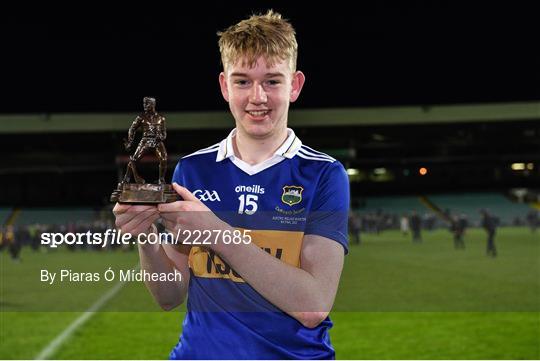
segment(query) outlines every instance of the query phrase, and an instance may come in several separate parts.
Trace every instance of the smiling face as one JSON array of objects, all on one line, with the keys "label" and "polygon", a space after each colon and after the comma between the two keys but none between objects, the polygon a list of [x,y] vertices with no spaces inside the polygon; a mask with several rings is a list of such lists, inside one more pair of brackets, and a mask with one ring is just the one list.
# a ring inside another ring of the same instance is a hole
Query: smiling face
[{"label": "smiling face", "polygon": [[249,67],[243,59],[238,60],[235,64],[226,66],[224,71],[219,76],[221,90],[224,98],[228,103],[236,122],[237,133],[255,139],[267,139],[273,137],[279,137],[286,132],[289,104],[297,99],[304,83],[305,78],[302,72],[291,70],[290,62],[286,60],[274,62],[269,68],[265,57],[259,57],[254,67]]}]

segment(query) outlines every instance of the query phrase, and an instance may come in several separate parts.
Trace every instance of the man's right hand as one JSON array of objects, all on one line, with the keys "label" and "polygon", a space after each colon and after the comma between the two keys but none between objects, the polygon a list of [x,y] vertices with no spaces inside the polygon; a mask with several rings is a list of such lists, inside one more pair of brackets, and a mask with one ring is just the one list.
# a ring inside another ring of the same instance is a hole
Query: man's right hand
[{"label": "man's right hand", "polygon": [[130,233],[134,237],[135,237],[142,233],[150,233],[152,224],[160,217],[157,206],[145,205],[132,205],[116,203],[115,207],[113,209],[113,213],[116,218],[115,226],[125,233]]},{"label": "man's right hand", "polygon": [[[184,300],[186,296],[189,283],[190,275],[188,264],[189,254],[189,249],[182,254],[182,250],[177,250],[170,246],[164,244],[145,242],[138,245],[140,268],[150,274],[175,274],[180,271],[182,278],[182,282],[170,280],[161,281],[163,280],[145,279],[144,283],[160,306],[165,310],[170,310],[181,304]],[[132,234],[134,238],[143,233],[148,234],[156,231],[156,229],[150,229],[154,221],[161,217],[156,206],[117,204],[114,207],[113,212],[116,218],[115,226],[123,232]]]}]

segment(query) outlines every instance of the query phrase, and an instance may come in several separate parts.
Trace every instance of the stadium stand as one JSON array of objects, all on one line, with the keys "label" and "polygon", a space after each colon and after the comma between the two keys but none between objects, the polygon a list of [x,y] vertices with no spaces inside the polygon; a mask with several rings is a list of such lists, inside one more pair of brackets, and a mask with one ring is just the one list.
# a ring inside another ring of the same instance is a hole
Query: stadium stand
[{"label": "stadium stand", "polygon": [[387,213],[396,214],[400,215],[405,213],[409,213],[414,210],[421,212],[430,211],[420,201],[418,197],[410,196],[386,196],[384,197],[370,197],[366,198],[363,205],[357,209],[360,213],[370,213],[380,211]]},{"label": "stadium stand", "polygon": [[486,209],[495,216],[499,218],[501,225],[511,225],[516,217],[525,219],[527,212],[531,210],[527,205],[513,202],[502,194],[498,193],[460,193],[458,194],[441,194],[428,196],[429,200],[444,211],[449,210],[451,214],[465,214],[473,225],[478,225],[480,221],[480,209]]},{"label": "stadium stand", "polygon": [[444,214],[457,215],[465,214],[471,226],[479,226],[480,222],[480,210],[485,209],[498,218],[501,226],[515,225],[517,220],[525,221],[528,212],[532,209],[527,204],[514,202],[500,193],[474,193],[471,192],[467,193],[451,193],[426,195],[421,197],[405,196],[368,197],[363,199],[359,207],[355,207],[355,211],[361,216],[372,214],[384,214],[390,217],[395,216],[410,215],[413,210],[422,215],[434,215],[438,217],[437,225],[441,226],[448,222]]},{"label": "stadium stand", "polygon": [[87,222],[91,223],[95,220],[97,215],[95,210],[87,208],[37,208],[33,209],[23,209],[15,221],[15,224],[20,225],[25,225],[38,223],[41,224],[66,224],[72,222]]},{"label": "stadium stand", "polygon": [[8,219],[10,216],[12,212],[12,209],[7,207],[3,207],[1,208],[0,209],[0,225],[5,223]]}]

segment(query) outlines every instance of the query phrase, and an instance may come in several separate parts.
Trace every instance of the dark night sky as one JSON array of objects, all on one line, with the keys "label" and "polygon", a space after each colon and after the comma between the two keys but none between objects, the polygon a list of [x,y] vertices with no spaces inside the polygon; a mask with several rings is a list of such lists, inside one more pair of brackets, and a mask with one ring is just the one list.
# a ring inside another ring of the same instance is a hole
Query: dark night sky
[{"label": "dark night sky", "polygon": [[291,20],[296,29],[300,48],[299,67],[307,75],[307,82],[296,108],[373,106],[388,105],[512,101],[540,99],[539,80],[538,32],[537,10],[518,6],[466,5],[419,3],[397,5],[379,1],[374,5],[341,5],[334,1],[308,9],[305,2],[287,4],[242,1],[231,4],[203,2],[182,9],[160,7],[149,4],[132,9],[113,10],[92,4],[63,9],[61,14],[55,9],[15,9],[6,13],[2,25],[3,48],[1,62],[3,68],[0,113],[139,111],[142,96],[151,95],[158,97],[158,109],[164,111],[187,110],[226,110],[218,88],[217,77],[220,67],[216,32],[252,13],[272,7]]}]

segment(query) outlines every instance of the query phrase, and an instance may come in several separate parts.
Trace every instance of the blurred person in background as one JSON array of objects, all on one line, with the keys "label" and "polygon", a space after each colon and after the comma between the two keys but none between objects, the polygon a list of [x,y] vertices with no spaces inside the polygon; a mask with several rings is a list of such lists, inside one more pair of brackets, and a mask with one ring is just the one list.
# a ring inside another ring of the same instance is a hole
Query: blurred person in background
[{"label": "blurred person in background", "polygon": [[488,256],[495,257],[497,256],[497,252],[495,243],[495,239],[497,224],[497,219],[485,209],[480,210],[481,218],[481,227],[485,229],[487,233],[487,240],[486,253]]},{"label": "blurred person in background", "polygon": [[359,245],[361,242],[361,220],[358,214],[351,209],[349,213],[348,223],[349,227],[349,230],[352,235],[352,237],[353,243]]},{"label": "blurred person in background", "polygon": [[413,242],[418,243],[422,242],[421,232],[422,222],[421,218],[415,209],[411,214],[409,222],[412,233],[412,238]]},{"label": "blurred person in background", "polygon": [[465,249],[465,245],[463,237],[468,223],[466,216],[463,214],[461,215],[456,215],[452,216],[451,229],[452,234],[453,232],[454,240],[454,249]]},{"label": "blurred person in background", "polygon": [[400,230],[403,235],[404,236],[408,236],[410,228],[409,225],[409,218],[407,214],[403,214],[401,218],[400,219]]},{"label": "blurred person in background", "polygon": [[529,211],[527,215],[527,222],[530,228],[532,233],[535,233],[540,221],[538,214],[538,211],[537,211],[533,209]]},{"label": "blurred person in background", "polygon": [[21,243],[21,239],[18,239],[17,235],[17,231],[13,225],[8,225],[4,234],[4,240],[8,246],[8,250],[10,254],[13,261],[17,262],[21,262],[20,254],[22,246]]}]

